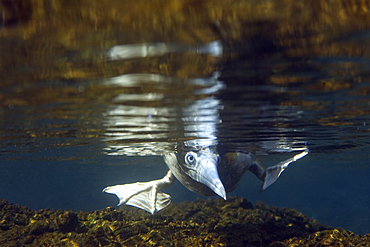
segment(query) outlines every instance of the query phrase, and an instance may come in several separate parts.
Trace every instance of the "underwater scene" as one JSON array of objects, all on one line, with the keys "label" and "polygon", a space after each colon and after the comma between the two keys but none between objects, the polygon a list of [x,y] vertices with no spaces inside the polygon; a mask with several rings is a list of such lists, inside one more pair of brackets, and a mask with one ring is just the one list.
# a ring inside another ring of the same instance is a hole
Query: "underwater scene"
[{"label": "underwater scene", "polygon": [[353,245],[370,246],[370,127],[370,1],[325,0],[321,1],[297,0],[229,0],[223,1],[201,0],[114,0],[108,1],[86,0],[69,1],[55,0],[0,0],[0,246],[300,246]]}]

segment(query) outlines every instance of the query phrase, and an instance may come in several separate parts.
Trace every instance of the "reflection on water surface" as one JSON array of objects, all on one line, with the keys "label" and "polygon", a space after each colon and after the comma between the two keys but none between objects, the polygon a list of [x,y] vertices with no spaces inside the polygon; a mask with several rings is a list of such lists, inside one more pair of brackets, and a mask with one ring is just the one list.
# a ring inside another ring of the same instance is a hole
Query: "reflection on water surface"
[{"label": "reflection on water surface", "polygon": [[[10,8],[4,1],[0,2],[2,17],[0,36],[0,70],[2,81],[0,90],[1,116],[1,197],[34,208],[70,208],[78,210],[92,210],[115,204],[115,199],[100,194],[102,188],[110,184],[152,180],[164,176],[166,168],[162,160],[156,156],[175,149],[177,143],[197,139],[215,143],[223,150],[251,153],[268,166],[292,156],[291,152],[308,147],[311,153],[301,161],[291,165],[276,184],[259,197],[256,192],[261,183],[247,174],[233,194],[243,196],[252,201],[261,200],[275,206],[294,207],[321,222],[363,233],[369,232],[370,224],[367,215],[369,185],[367,177],[369,154],[369,30],[369,6],[363,1],[314,2],[310,1],[286,1],[230,2],[222,4],[212,1],[156,1],[144,4],[139,1],[117,2],[82,1],[67,4],[57,1],[19,1],[18,8]],[[197,197],[176,184],[170,189],[174,202]],[[111,54],[123,45],[132,53]]]}]

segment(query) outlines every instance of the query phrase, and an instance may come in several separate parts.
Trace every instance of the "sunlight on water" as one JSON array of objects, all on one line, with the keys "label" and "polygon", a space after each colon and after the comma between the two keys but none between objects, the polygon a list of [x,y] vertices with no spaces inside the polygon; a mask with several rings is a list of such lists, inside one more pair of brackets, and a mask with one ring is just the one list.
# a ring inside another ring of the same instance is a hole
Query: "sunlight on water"
[{"label": "sunlight on water", "polygon": [[[67,7],[53,1],[47,4],[34,3],[34,14],[29,15],[20,8],[18,13],[1,5],[3,10],[2,28],[0,32],[0,72],[2,80],[0,88],[0,140],[1,144],[0,197],[35,209],[46,208],[70,208],[76,210],[93,210],[116,204],[117,199],[101,193],[101,189],[110,185],[157,179],[165,175],[168,169],[160,156],[176,151],[181,146],[217,146],[220,152],[250,154],[268,168],[309,149],[308,155],[290,166],[278,181],[261,195],[257,196],[261,181],[247,174],[241,181],[239,187],[231,194],[245,197],[252,202],[259,200],[280,207],[293,207],[323,223],[362,233],[370,232],[370,220],[367,216],[369,185],[367,181],[370,139],[369,121],[370,107],[370,51],[369,18],[361,12],[365,7],[357,8],[355,14],[347,9],[329,12],[323,5],[319,8],[302,1],[303,7],[312,9],[298,17],[290,3],[276,5],[270,0],[223,7],[204,0],[203,13],[196,18],[187,16],[187,4],[173,5],[169,3],[161,7],[160,14],[144,15],[140,13],[151,13],[150,5],[140,6],[130,1],[133,8],[128,12],[117,0],[109,4],[93,1],[98,7],[93,10],[79,2]],[[167,190],[175,202],[197,198],[195,194],[188,191],[178,183]],[[222,18],[243,11],[235,20]],[[341,18],[332,13],[343,13]]]}]

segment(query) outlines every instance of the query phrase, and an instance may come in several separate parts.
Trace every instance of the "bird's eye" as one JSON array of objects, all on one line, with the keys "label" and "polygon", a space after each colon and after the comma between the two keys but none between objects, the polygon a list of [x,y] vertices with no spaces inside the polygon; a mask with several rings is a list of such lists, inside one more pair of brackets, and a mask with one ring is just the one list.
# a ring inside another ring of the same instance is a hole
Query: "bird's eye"
[{"label": "bird's eye", "polygon": [[192,152],[188,152],[190,153],[186,154],[185,158],[185,162],[189,165],[193,165],[195,161],[195,154]]}]

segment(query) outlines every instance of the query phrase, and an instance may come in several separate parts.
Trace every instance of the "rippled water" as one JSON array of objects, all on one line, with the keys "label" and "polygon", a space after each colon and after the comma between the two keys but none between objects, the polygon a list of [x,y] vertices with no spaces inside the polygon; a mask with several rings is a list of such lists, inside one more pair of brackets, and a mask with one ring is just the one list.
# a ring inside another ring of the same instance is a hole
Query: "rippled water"
[{"label": "rippled water", "polygon": [[[230,194],[245,197],[251,201],[261,200],[270,205],[295,208],[322,223],[351,230],[357,233],[368,233],[370,229],[370,218],[368,214],[370,186],[369,182],[370,134],[369,126],[370,106],[369,58],[366,54],[370,40],[369,32],[361,32],[331,40],[332,44],[340,47],[364,49],[362,55],[351,56],[340,52],[336,55],[287,55],[288,51],[275,40],[252,37],[241,42],[227,42],[220,40],[190,44],[183,42],[134,42],[120,48],[111,46],[103,50],[92,46],[73,50],[61,50],[36,45],[37,41],[1,39],[3,57],[9,56],[16,49],[15,56],[23,57],[20,51],[29,45],[36,54],[32,58],[2,64],[2,83],[0,89],[1,114],[0,197],[34,209],[49,208],[56,209],[91,210],[116,205],[117,197],[101,193],[102,188],[110,185],[157,179],[165,175],[167,168],[161,157],[164,152],[175,151],[177,143],[199,139],[208,144],[216,144],[222,150],[250,153],[266,166],[274,165],[305,148],[311,150],[308,156],[292,164],[275,184],[259,197],[260,181],[249,173],[244,176],[237,190]],[[188,191],[178,182],[166,190],[176,202],[195,199],[199,196]],[[11,47],[9,52],[3,47]]]}]

